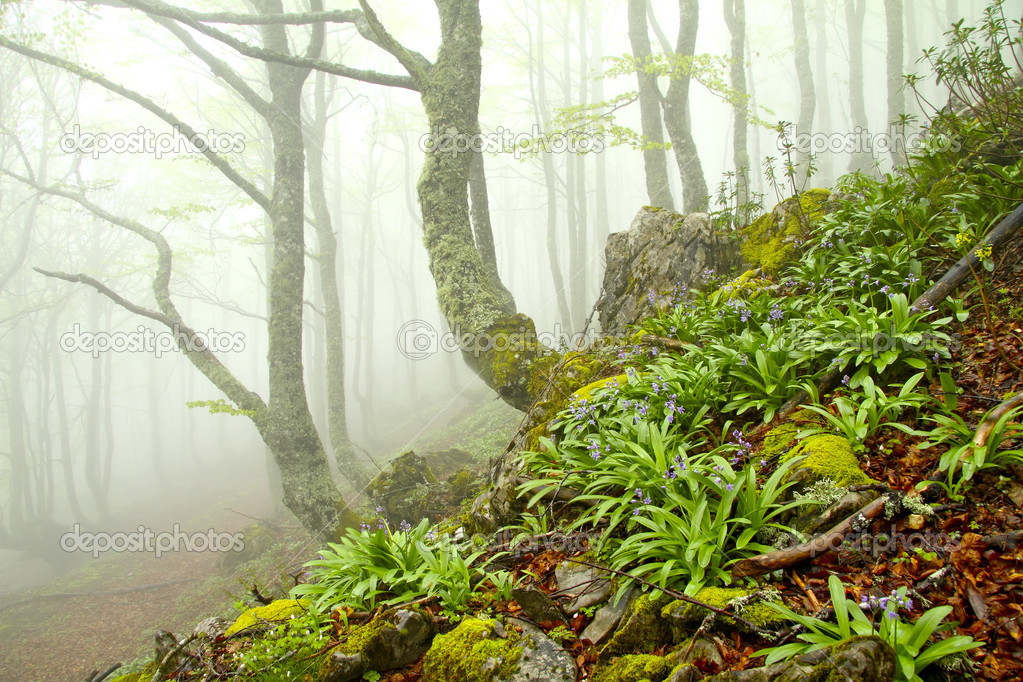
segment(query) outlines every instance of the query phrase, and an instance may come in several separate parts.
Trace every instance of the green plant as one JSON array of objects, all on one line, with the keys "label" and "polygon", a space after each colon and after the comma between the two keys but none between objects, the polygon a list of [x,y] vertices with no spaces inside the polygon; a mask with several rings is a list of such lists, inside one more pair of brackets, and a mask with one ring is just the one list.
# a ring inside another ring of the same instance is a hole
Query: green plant
[{"label": "green plant", "polygon": [[404,523],[402,528],[394,532],[384,524],[375,530],[368,529],[352,530],[338,543],[329,543],[328,548],[321,551],[321,558],[306,563],[311,581],[296,586],[291,593],[296,596],[312,598],[316,607],[322,609],[345,605],[362,610],[371,610],[379,604],[386,605],[405,603],[427,596],[436,596],[447,609],[464,608],[472,593],[474,579],[489,580],[500,589],[510,592],[509,579],[500,572],[487,573],[485,563],[473,565],[483,554],[482,550],[468,552],[446,534],[438,534],[431,530],[428,521],[424,520],[413,528]]},{"label": "green plant", "polygon": [[935,633],[953,627],[942,622],[953,610],[951,606],[934,607],[924,613],[913,623],[905,622],[898,611],[904,609],[906,613],[912,612],[912,600],[907,598],[905,586],[882,598],[863,596],[860,604],[847,598],[844,585],[836,575],[830,575],[829,588],[836,622],[832,623],[797,613],[782,605],[768,602],[769,606],[809,631],[797,635],[801,641],[761,650],[758,654],[766,654],[768,665],[790,657],[821,649],[856,635],[876,635],[893,646],[897,659],[897,680],[921,681],[920,674],[927,666],[948,656],[978,647],[980,643],[967,636],[952,636],[925,647]]},{"label": "green plant", "polygon": [[[849,396],[841,395],[835,397],[833,401],[837,415],[820,404],[809,404],[801,407],[821,415],[833,429],[842,433],[849,441],[855,451],[865,450],[865,440],[886,425],[911,433],[916,433],[896,420],[907,408],[918,409],[930,400],[928,396],[913,391],[925,375],[922,371],[902,384],[897,395],[890,397],[867,376],[863,378],[860,391]],[[814,426],[799,432],[799,438],[825,431],[824,427]],[[815,403],[820,399],[815,386],[809,384],[805,387]]]},{"label": "green plant", "polygon": [[254,640],[251,645],[232,655],[239,675],[257,679],[276,680],[292,677],[300,680],[305,673],[314,672],[318,666],[317,660],[305,660],[329,644],[331,635],[330,622],[311,610],[299,615],[293,615],[290,619],[277,624]]}]

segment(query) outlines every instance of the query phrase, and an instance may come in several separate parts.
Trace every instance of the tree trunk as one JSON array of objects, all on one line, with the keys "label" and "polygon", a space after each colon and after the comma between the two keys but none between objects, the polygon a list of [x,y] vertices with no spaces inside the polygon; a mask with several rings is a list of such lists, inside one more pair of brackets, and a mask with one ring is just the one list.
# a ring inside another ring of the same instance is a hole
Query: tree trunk
[{"label": "tree trunk", "polygon": [[[656,77],[641,70],[637,70],[641,123],[641,129],[645,144],[643,152],[646,186],[651,205],[674,210],[674,205],[670,190],[667,169],[667,161],[664,149],[664,138]],[[634,58],[641,64],[650,59],[651,51],[647,23],[647,0],[628,0],[628,24],[629,36]]]},{"label": "tree trunk", "polygon": [[886,22],[887,48],[887,75],[888,131],[893,166],[909,162],[905,155],[904,140],[904,125],[901,119],[905,113],[905,97],[903,91],[904,32],[903,21],[903,0],[884,0]]},{"label": "tree trunk", "polygon": [[482,152],[471,152],[470,181],[471,217],[476,245],[480,253],[484,266],[495,288],[502,297],[504,306],[514,309],[515,305],[513,296],[501,280],[497,264],[496,251],[489,208],[489,202],[485,168],[485,160]]},{"label": "tree trunk", "polygon": [[750,163],[748,148],[748,106],[747,102],[745,41],[746,37],[745,0],[724,0],[723,5],[724,15],[730,34],[730,76],[732,87],[739,98],[734,104],[733,153],[733,160],[735,171],[737,217],[742,224],[747,217],[746,205],[749,201]]},{"label": "tree trunk", "polygon": [[[814,9],[816,76],[816,100],[818,104],[818,130],[823,134],[829,135],[834,132],[831,119],[830,106],[830,98],[828,85],[830,77],[827,67],[827,39],[826,8],[825,0],[816,0]],[[817,157],[817,166],[820,179],[817,185],[829,187],[833,184],[833,154],[829,151],[825,151]]]},{"label": "tree trunk", "polygon": [[[849,77],[850,97],[850,106],[853,132],[859,140],[868,134],[863,85],[863,31],[865,8],[865,0],[846,0],[845,9],[850,67]],[[872,166],[872,155],[864,148],[853,152],[849,167],[849,171],[864,171]]]},{"label": "tree trunk", "polygon": [[[813,121],[816,102],[812,70],[810,64],[805,5],[804,0],[792,0],[791,5],[795,52],[795,63],[800,92],[800,101],[799,116],[796,126],[796,139],[798,144],[801,136],[810,136],[813,132]],[[797,164],[795,180],[800,186],[808,180],[809,162],[809,152],[797,150]],[[807,145],[803,143],[798,146],[804,150]]]},{"label": "tree trunk", "polygon": [[338,242],[327,202],[324,179],[323,162],[327,120],[327,99],[325,91],[325,75],[320,71],[314,77],[314,103],[312,123],[307,132],[310,148],[306,163],[309,180],[309,194],[318,245],[317,261],[319,273],[319,288],[323,301],[326,359],[327,421],[329,437],[335,461],[341,474],[351,484],[360,490],[366,482],[366,474],[357,459],[348,431],[345,390],[345,373],[343,309],[339,289],[337,268],[338,256]]},{"label": "tree trunk", "polygon": [[[269,275],[268,365],[270,392],[262,434],[280,469],[285,505],[311,532],[323,532],[329,539],[338,536],[346,506],[333,482],[327,457],[314,425],[307,401],[302,366],[302,330],[305,259],[304,222],[304,143],[301,127],[301,93],[310,70],[267,62],[268,83],[273,100],[267,118],[274,150],[273,189],[268,210],[273,230],[273,266]],[[265,49],[284,53],[289,51],[287,35],[282,25],[261,26]],[[280,0],[260,0],[257,4],[262,13],[283,12]]]},{"label": "tree trunk", "polygon": [[[595,156],[595,192],[594,196],[595,204],[595,237],[600,253],[603,253],[603,247],[610,233],[610,226],[608,212],[606,155],[602,152],[598,152]],[[591,39],[592,49],[591,59],[592,69],[599,74],[603,65],[603,25],[602,2],[596,2],[594,6],[594,11],[591,23],[592,35]],[[594,78],[593,89],[593,97],[596,102],[604,102],[604,93],[603,78]]]},{"label": "tree trunk", "polygon": [[[688,71],[675,71],[664,101],[664,123],[672,143],[672,147],[681,176],[683,187],[683,212],[688,213],[707,210],[708,205],[708,191],[696,144],[693,138],[689,102],[689,90],[691,79]],[[680,21],[676,47],[676,57],[692,57],[695,53],[699,14],[698,0],[679,0]]]}]

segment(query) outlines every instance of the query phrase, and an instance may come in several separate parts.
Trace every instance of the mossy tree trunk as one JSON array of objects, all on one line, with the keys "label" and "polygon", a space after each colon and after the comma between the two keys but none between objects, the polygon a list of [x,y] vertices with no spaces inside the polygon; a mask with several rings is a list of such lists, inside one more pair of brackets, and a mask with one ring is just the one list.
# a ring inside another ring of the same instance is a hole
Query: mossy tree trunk
[{"label": "mossy tree trunk", "polygon": [[[865,0],[845,0],[845,11],[849,57],[849,79],[851,120],[854,133],[858,134],[868,128],[863,87],[863,31],[865,8]],[[872,162],[870,153],[862,150],[853,153],[850,162],[849,171],[863,171],[869,168]]]},{"label": "mossy tree trunk", "polygon": [[[747,100],[745,43],[746,37],[745,0],[723,0],[724,17],[730,34],[730,75],[731,85],[740,99],[734,103],[733,148],[733,161],[735,169],[735,179],[736,201],[739,207],[744,207],[750,199],[750,162],[748,150],[748,105]],[[744,210],[739,215],[741,221],[746,217]]]}]

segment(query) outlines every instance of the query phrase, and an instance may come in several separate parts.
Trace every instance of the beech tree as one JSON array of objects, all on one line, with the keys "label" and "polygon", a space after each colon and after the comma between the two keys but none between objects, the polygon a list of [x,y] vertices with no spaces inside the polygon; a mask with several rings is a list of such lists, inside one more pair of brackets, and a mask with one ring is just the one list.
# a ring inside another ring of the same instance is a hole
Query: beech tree
[{"label": "beech tree", "polygon": [[[243,385],[200,340],[175,307],[171,287],[173,251],[164,237],[157,231],[137,221],[115,215],[76,190],[42,185],[20,177],[37,190],[73,201],[104,220],[147,240],[159,254],[152,285],[157,309],[132,302],[90,275],[39,270],[48,276],[90,286],[124,308],[175,330],[187,358],[255,425],[280,469],[285,504],[308,530],[335,537],[354,520],[332,480],[327,456],[309,410],[302,368],[302,317],[305,265],[305,141],[302,129],[301,93],[312,69],[373,84],[419,91],[431,132],[470,137],[479,134],[482,27],[478,0],[434,0],[440,20],[440,42],[434,61],[400,44],[365,0],[359,0],[360,10],[322,10],[322,0],[312,0],[310,12],[285,14],[280,0],[255,0],[255,13],[195,12],[154,0],[112,0],[106,4],[138,10],[166,29],[265,120],[270,131],[273,154],[273,185],[266,195],[223,157],[208,149],[202,155],[268,215],[273,235],[272,266],[269,276],[268,356],[269,396],[267,401]],[[417,187],[426,248],[440,308],[450,328],[477,340],[463,352],[467,363],[511,405],[526,410],[545,383],[535,375],[551,369],[558,355],[536,344],[532,320],[517,313],[493,269],[485,266],[470,218],[468,190],[473,156],[435,147],[428,151]],[[360,69],[319,58],[327,22],[354,25],[361,36],[390,54],[406,74],[392,74]],[[191,126],[149,98],[69,61],[0,35],[0,47],[75,74],[137,104],[190,137],[196,134]],[[214,39],[242,55],[265,63],[269,99],[261,94],[225,62],[196,41],[195,33]],[[263,44],[252,45],[219,29],[217,25],[258,26]],[[304,55],[290,52],[288,26],[307,26],[310,34]],[[491,343],[498,336],[512,337],[512,345]]]}]

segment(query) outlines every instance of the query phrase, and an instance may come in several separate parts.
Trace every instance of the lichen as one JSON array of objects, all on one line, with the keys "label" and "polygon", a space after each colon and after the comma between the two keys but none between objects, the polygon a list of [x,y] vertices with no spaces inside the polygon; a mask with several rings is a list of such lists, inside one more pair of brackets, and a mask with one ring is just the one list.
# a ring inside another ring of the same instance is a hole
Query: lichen
[{"label": "lichen", "polygon": [[518,662],[522,654],[522,647],[519,643],[520,636],[510,630],[505,638],[500,637],[494,632],[498,621],[488,619],[466,618],[449,634],[437,636],[423,660],[423,677],[434,682],[489,682],[496,680],[508,679],[518,668]]},{"label": "lichen", "polygon": [[[786,461],[795,457],[807,457],[797,468],[790,473],[790,477],[800,470],[808,471],[813,480],[831,478],[837,486],[847,487],[877,483],[860,469],[858,460],[848,440],[841,436],[826,434],[818,434],[807,438],[783,456],[782,461]],[[813,481],[805,481],[809,484]]]},{"label": "lichen", "polygon": [[289,600],[276,600],[267,605],[251,609],[240,615],[225,633],[225,636],[229,636],[247,628],[258,625],[265,621],[278,621],[288,619],[306,612],[310,604],[309,600]]},{"label": "lichen", "polygon": [[811,189],[795,197],[791,197],[775,207],[772,211],[755,220],[744,231],[745,240],[740,250],[745,261],[752,268],[759,268],[769,277],[776,276],[783,267],[795,260],[797,252],[794,242],[811,231],[823,216],[830,193],[827,189]]},{"label": "lichen", "polygon": [[609,665],[599,665],[594,671],[591,679],[595,682],[659,682],[667,678],[671,670],[672,666],[664,657],[647,654],[635,654],[620,657],[616,659]]}]

